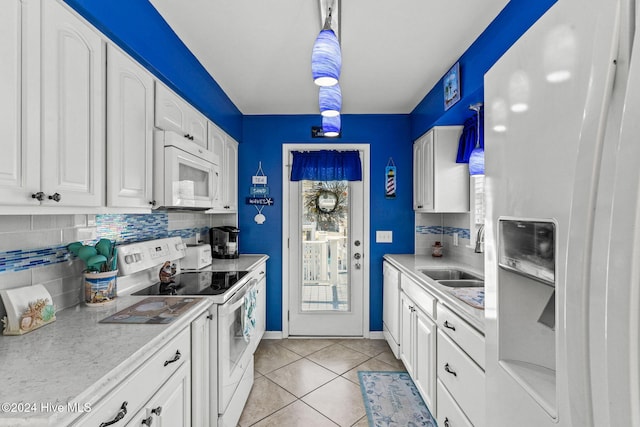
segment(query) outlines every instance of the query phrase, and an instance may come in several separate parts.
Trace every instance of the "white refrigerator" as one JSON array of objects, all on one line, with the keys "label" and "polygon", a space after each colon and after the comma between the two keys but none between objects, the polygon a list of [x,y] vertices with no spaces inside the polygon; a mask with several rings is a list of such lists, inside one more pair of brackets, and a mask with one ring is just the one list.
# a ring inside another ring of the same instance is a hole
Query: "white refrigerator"
[{"label": "white refrigerator", "polygon": [[485,271],[485,299],[487,358],[486,371],[487,391],[486,426],[552,427],[640,426],[640,37],[636,28],[639,11],[633,0],[558,0],[485,75],[486,238]]}]

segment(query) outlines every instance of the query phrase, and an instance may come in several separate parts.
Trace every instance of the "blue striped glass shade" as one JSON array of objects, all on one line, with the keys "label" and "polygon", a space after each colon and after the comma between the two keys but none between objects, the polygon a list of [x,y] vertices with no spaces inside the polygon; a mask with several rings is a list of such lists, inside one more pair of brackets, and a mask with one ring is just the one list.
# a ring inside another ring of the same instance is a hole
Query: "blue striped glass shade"
[{"label": "blue striped glass shade", "polygon": [[483,148],[477,147],[472,150],[470,155],[469,162],[469,171],[470,175],[484,175],[485,171],[484,162],[484,152]]},{"label": "blue striped glass shade", "polygon": [[340,115],[342,101],[341,90],[339,83],[333,86],[322,86],[319,90],[319,107],[321,115],[329,117]]},{"label": "blue striped glass shade", "polygon": [[341,121],[340,114],[336,116],[330,117],[322,116],[322,124],[323,132],[325,137],[335,137],[340,134],[341,126]]},{"label": "blue striped glass shade", "polygon": [[331,86],[336,85],[340,76],[341,66],[341,52],[339,42],[333,30],[327,29],[320,32],[314,44],[312,54],[312,73],[315,84],[322,86]]}]

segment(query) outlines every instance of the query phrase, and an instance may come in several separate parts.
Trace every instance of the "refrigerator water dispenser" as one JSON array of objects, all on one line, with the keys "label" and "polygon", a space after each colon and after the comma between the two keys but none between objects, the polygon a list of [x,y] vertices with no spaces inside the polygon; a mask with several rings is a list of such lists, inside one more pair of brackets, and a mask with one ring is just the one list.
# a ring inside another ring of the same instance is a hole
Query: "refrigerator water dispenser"
[{"label": "refrigerator water dispenser", "polygon": [[498,239],[498,317],[498,343],[499,363],[538,403],[553,418],[557,418],[556,377],[556,333],[555,329],[556,267],[556,224],[554,220],[540,219],[506,218],[499,218]]}]

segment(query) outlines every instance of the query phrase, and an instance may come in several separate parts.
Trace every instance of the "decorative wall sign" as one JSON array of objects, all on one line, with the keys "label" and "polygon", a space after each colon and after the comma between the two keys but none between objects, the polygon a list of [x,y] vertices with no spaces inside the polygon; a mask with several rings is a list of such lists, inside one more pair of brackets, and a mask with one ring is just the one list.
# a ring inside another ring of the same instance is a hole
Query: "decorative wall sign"
[{"label": "decorative wall sign", "polygon": [[392,158],[390,157],[387,165],[385,169],[385,197],[388,199],[392,199],[396,198],[396,167],[394,163]]},{"label": "decorative wall sign", "polygon": [[447,110],[460,100],[461,96],[460,83],[460,72],[459,63],[456,63],[445,75],[443,79],[444,91],[444,105],[445,111]]},{"label": "decorative wall sign", "polygon": [[269,187],[258,187],[252,186],[254,187],[250,187],[250,195],[253,196],[268,196],[269,194]]},{"label": "decorative wall sign", "polygon": [[271,197],[247,197],[246,200],[246,204],[253,205],[272,206],[274,203],[274,199]]},{"label": "decorative wall sign", "polygon": [[249,190],[250,197],[246,197],[246,204],[250,205],[254,205],[258,213],[255,215],[254,220],[257,224],[262,224],[266,221],[266,217],[262,212],[265,206],[272,206],[274,203],[274,199],[269,197],[269,188],[267,185],[268,180],[262,169],[261,161],[254,176],[252,176],[252,185]]}]

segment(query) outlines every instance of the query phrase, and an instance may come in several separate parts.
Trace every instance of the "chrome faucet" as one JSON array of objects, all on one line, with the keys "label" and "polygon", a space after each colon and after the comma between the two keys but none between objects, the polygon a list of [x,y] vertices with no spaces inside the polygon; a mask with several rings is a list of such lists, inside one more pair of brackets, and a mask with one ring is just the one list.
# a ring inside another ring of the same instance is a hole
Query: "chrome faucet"
[{"label": "chrome faucet", "polygon": [[483,253],[484,251],[484,224],[481,224],[479,228],[477,233],[475,251],[477,253]]}]

